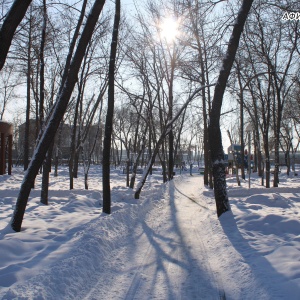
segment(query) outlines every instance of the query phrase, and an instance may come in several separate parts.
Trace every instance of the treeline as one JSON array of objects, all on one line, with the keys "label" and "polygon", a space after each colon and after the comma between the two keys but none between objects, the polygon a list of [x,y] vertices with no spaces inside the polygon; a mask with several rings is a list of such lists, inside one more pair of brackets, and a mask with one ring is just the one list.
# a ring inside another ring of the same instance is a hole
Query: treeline
[{"label": "treeline", "polygon": [[[266,173],[266,187],[270,187],[270,153],[275,150],[275,169],[273,186],[278,186],[279,160],[279,151],[292,152],[297,151],[299,136],[299,20],[281,20],[285,12],[300,11],[298,1],[233,1],[198,1],[188,0],[148,1],[130,10],[117,1],[114,5],[101,1],[33,0],[29,6],[15,33],[4,65],[1,71],[0,94],[0,106],[1,119],[9,113],[8,108],[14,100],[21,105],[14,107],[15,124],[25,123],[24,142],[20,151],[28,180],[21,190],[18,203],[26,203],[36,175],[43,164],[43,181],[42,202],[47,203],[47,189],[51,164],[57,160],[61,148],[66,146],[62,137],[63,123],[70,126],[69,158],[70,190],[77,175],[78,161],[84,162],[86,188],[88,188],[88,171],[99,140],[102,146],[99,160],[104,163],[103,183],[109,211],[110,204],[109,170],[113,151],[120,150],[125,151],[128,160],[134,155],[131,179],[126,184],[134,189],[136,170],[143,160],[147,166],[143,178],[136,188],[137,199],[155,158],[161,162],[164,182],[172,179],[175,165],[180,162],[181,153],[195,149],[203,153],[205,166],[204,183],[215,189],[218,216],[229,208],[226,191],[221,126],[229,130],[233,142],[242,145],[242,157],[245,151],[246,128],[252,132],[252,144],[255,154],[255,167],[262,176],[264,166]],[[2,0],[0,7],[2,31],[15,1]],[[33,118],[35,126],[35,151],[30,164],[30,122]],[[89,139],[92,129],[95,139]],[[115,163],[121,160],[115,155]],[[20,223],[14,229],[20,229]]]}]

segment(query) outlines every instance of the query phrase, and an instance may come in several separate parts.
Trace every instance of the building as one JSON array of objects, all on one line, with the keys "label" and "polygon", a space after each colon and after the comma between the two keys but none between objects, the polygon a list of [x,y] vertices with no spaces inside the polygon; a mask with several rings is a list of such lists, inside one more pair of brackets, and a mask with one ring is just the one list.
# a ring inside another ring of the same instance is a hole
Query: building
[{"label": "building", "polygon": [[2,121],[0,121],[0,175],[2,175],[6,173],[6,160],[8,165],[7,171],[8,169],[8,174],[11,175],[12,163],[12,144],[13,138],[12,140],[13,134],[13,125],[9,123]]}]

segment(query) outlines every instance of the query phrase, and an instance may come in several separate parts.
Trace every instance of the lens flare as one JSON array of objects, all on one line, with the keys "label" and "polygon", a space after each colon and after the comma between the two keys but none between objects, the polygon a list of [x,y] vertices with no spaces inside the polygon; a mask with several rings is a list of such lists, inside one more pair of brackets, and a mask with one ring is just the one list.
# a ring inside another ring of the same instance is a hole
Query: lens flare
[{"label": "lens flare", "polygon": [[162,20],[159,27],[160,27],[160,36],[161,38],[166,40],[169,43],[173,42],[179,34],[178,27],[179,27],[178,20],[176,20],[173,18],[169,17]]}]

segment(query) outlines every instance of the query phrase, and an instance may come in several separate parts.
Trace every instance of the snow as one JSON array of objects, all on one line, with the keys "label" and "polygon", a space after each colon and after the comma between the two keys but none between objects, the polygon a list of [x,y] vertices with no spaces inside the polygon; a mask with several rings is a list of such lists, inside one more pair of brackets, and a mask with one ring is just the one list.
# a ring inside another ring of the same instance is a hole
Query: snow
[{"label": "snow", "polygon": [[77,188],[69,191],[68,173],[66,168],[60,169],[58,177],[51,177],[48,207],[39,203],[41,174],[36,181],[36,187],[30,196],[21,232],[13,232],[9,224],[23,175],[23,170],[15,168],[12,176],[0,175],[0,203],[1,207],[0,222],[0,299],[226,299],[300,299],[300,178],[285,176],[283,170],[280,176],[280,187],[267,189],[260,186],[260,179],[252,175],[251,180],[251,189],[248,188],[248,177],[239,188],[234,177],[227,178],[228,194],[232,211],[223,214],[219,220],[216,215],[213,192],[204,186],[202,175],[187,173],[175,176],[173,181],[163,184],[161,172],[149,176],[139,200],[134,200],[134,192],[125,186],[126,176],[113,169],[111,178],[112,196],[112,214],[108,215],[102,213],[101,170],[99,166],[91,166],[89,177],[89,190],[84,190],[84,180],[83,169],[73,185]]}]

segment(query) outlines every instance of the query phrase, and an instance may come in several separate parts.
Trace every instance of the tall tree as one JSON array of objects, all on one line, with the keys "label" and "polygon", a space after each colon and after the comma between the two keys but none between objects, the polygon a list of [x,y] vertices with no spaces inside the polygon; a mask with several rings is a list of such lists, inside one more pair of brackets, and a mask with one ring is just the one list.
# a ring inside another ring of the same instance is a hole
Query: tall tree
[{"label": "tall tree", "polygon": [[230,209],[226,187],[226,180],[224,156],[220,126],[221,106],[222,108],[223,97],[228,79],[235,57],[239,43],[240,37],[242,32],[248,15],[253,2],[253,0],[243,0],[242,5],[239,11],[228,45],[227,52],[223,61],[223,64],[216,84],[210,115],[210,121],[208,129],[209,133],[209,137],[214,181],[214,192],[217,211],[217,215],[220,216]]},{"label": "tall tree", "polygon": [[[39,129],[41,133],[43,131],[44,119],[44,110],[45,88],[45,60],[44,56],[46,39],[47,19],[47,13],[46,0],[43,0],[43,21],[41,38],[40,51],[39,56],[40,54],[40,84],[39,119]],[[52,149],[53,145],[48,152],[47,157],[43,164],[42,186],[41,193],[41,203],[48,205],[48,196],[49,176],[51,165]]]},{"label": "tall tree", "polygon": [[31,87],[30,89],[31,83],[31,62],[32,40],[32,12],[30,12],[29,23],[28,35],[27,54],[27,61],[26,82],[26,97],[27,101],[26,108],[26,117],[24,135],[24,143],[23,158],[23,162],[24,170],[27,170],[29,163],[29,144],[30,138],[29,140],[30,130],[30,118],[31,96]]},{"label": "tall tree", "polygon": [[103,174],[102,178],[103,182],[103,212],[109,214],[110,214],[111,210],[111,201],[110,178],[110,162],[111,142],[113,126],[114,105],[115,87],[115,75],[116,57],[117,51],[118,37],[120,18],[120,0],[116,0],[115,5],[115,14],[112,37],[110,59],[109,66],[108,89],[108,103],[106,119],[105,128],[105,133],[103,145]]},{"label": "tall tree", "polygon": [[[209,85],[210,81],[214,78],[220,64],[219,53],[217,45],[223,34],[217,29],[222,26],[211,20],[211,16],[213,15],[214,5],[205,1],[188,0],[181,3],[183,4],[184,11],[188,11],[187,19],[184,21],[184,35],[187,41],[189,52],[185,55],[184,60],[180,63],[184,65],[181,67],[184,77],[189,79],[190,83],[197,85]],[[205,164],[203,180],[205,185],[209,185],[213,189],[212,178],[212,173],[210,159],[210,152],[208,134],[208,117],[211,105],[211,93],[210,88],[208,88],[202,92],[202,103],[201,112],[203,120],[203,134],[204,166]]]}]

